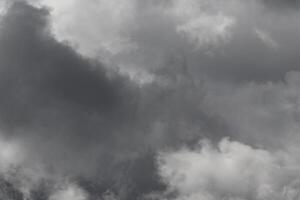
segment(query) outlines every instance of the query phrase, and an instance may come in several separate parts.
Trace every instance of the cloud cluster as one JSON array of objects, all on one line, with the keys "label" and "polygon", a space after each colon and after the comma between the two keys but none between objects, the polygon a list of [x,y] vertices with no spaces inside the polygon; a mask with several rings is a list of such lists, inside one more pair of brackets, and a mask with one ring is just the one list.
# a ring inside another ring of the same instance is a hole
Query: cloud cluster
[{"label": "cloud cluster", "polygon": [[[0,101],[0,114],[1,136],[12,143],[3,143],[2,164],[6,166],[16,159],[16,170],[8,180],[26,196],[31,196],[35,194],[35,189],[40,190],[38,186],[45,180],[49,186],[45,187],[50,188],[66,178],[78,179],[85,189],[94,193],[101,193],[111,187],[125,198],[134,198],[142,193],[162,187],[155,175],[154,157],[153,153],[154,149],[166,145],[177,145],[182,141],[191,140],[197,133],[201,126],[193,121],[212,123],[210,118],[206,119],[205,113],[193,109],[203,97],[200,93],[196,99],[190,90],[184,90],[192,85],[192,81],[186,81],[185,75],[175,73],[169,76],[168,71],[162,72],[161,81],[142,87],[113,69],[108,69],[98,61],[82,57],[66,44],[58,42],[49,30],[49,11],[44,8],[36,8],[24,2],[20,1],[12,4],[1,19],[0,46],[1,69],[0,82],[0,92],[2,97]],[[189,125],[194,126],[184,135],[180,135]],[[183,105],[177,99],[182,96],[186,96],[181,100],[187,103]],[[96,192],[89,184],[98,186]],[[183,64],[179,63],[177,68],[181,70]],[[194,117],[187,117],[192,112]],[[146,171],[149,176],[142,176]],[[4,174],[12,174],[6,170]],[[194,91],[200,91],[196,86]],[[175,117],[169,120],[170,115]],[[10,145],[16,142],[17,146]]]},{"label": "cloud cluster", "polygon": [[[52,29],[59,41],[67,41],[75,47],[81,54],[99,59],[119,68],[123,72],[130,75],[141,82],[152,82],[155,78],[156,70],[166,66],[174,57],[183,56],[197,80],[201,76],[207,76],[228,81],[247,81],[251,80],[264,81],[268,80],[275,81],[283,79],[285,73],[292,70],[296,70],[298,59],[297,55],[299,28],[299,13],[292,9],[291,12],[281,12],[287,7],[292,7],[298,1],[267,1],[253,0],[249,1],[239,0],[222,1],[216,0],[185,1],[179,0],[170,1],[164,0],[159,3],[152,1],[138,1],[130,0],[125,3],[114,0],[109,3],[102,1],[89,1],[85,3],[75,0],[71,0],[64,4],[45,0],[39,4],[49,6],[52,23]],[[77,13],[82,10],[87,10],[85,16]],[[104,19],[112,19],[108,21]]]},{"label": "cloud cluster", "polygon": [[168,185],[168,191],[165,195],[167,199],[173,195],[174,197],[169,199],[184,200],[194,200],[198,199],[209,200],[214,200],[218,199],[231,200],[237,199],[241,200],[252,199],[260,200],[275,199],[286,199],[293,200],[299,198],[300,181],[299,172],[299,162],[293,159],[293,155],[286,154],[281,152],[270,152],[266,150],[253,148],[242,143],[224,139],[215,147],[207,141],[202,141],[201,146],[194,149],[185,148],[174,152],[162,152],[159,157],[159,171],[162,178]]},{"label": "cloud cluster", "polygon": [[[100,62],[83,58],[67,45],[56,41],[49,30],[48,19],[48,12],[45,8],[37,9],[22,1],[12,4],[1,19],[0,34],[0,56],[1,60],[0,91],[1,95],[0,108],[1,143],[0,166],[2,171],[9,181],[22,191],[24,195],[30,195],[31,191],[44,179],[51,182],[56,179],[60,180],[66,177],[90,176],[95,175],[95,179],[100,173],[94,174],[101,168],[101,174],[110,169],[114,162],[118,163],[123,160],[130,161],[143,143],[136,139],[129,139],[139,132],[135,128],[130,126],[136,118],[136,99],[139,94],[137,87],[130,82],[127,78],[119,75],[116,71],[106,70]],[[9,172],[13,164],[17,172]]]},{"label": "cloud cluster", "polygon": [[[79,56],[69,47],[54,40],[47,29],[47,11],[43,9],[38,10],[24,3],[16,3],[10,9],[7,15],[1,19],[1,32],[0,36],[1,50],[1,85],[0,92],[2,97],[0,105],[1,117],[1,127],[8,138],[20,138],[23,144],[34,152],[38,149],[39,154],[45,151],[52,161],[57,156],[64,156],[56,152],[68,147],[67,152],[74,152],[70,149],[82,149],[90,148],[91,144],[81,142],[93,140],[82,140],[82,132],[84,128],[85,138],[105,138],[107,126],[109,126],[108,118],[116,118],[121,115],[113,110],[123,110],[122,102],[123,97],[119,88],[126,87],[123,78],[109,78],[101,65],[85,59]],[[97,132],[85,130],[89,127],[100,127]],[[60,161],[65,159],[57,157]],[[72,138],[70,141],[68,136]]]},{"label": "cloud cluster", "polygon": [[[0,184],[0,199],[48,199],[52,200],[71,199],[139,199],[143,198],[194,199],[289,199],[298,198],[299,184],[298,178],[299,132],[300,107],[299,42],[300,27],[297,7],[298,1],[238,0],[164,0],[160,1],[148,0],[89,0],[85,1],[75,0],[54,1],[50,0],[1,0],[0,8]],[[201,138],[208,138],[212,144],[204,144],[200,147],[194,147]],[[237,142],[221,139],[228,136]],[[174,150],[165,153],[165,148]],[[19,196],[13,198],[12,192]],[[3,193],[1,188],[8,188]]]}]

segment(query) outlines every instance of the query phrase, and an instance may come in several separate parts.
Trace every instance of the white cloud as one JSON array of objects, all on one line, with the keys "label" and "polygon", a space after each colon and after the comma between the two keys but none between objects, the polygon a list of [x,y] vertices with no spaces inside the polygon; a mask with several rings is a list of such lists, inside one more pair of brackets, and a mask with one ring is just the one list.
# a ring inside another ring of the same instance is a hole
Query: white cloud
[{"label": "white cloud", "polygon": [[8,170],[13,166],[15,166],[21,163],[23,159],[23,151],[20,145],[17,141],[11,141],[7,139],[3,138],[0,134],[0,173],[6,172]]},{"label": "white cloud", "polygon": [[63,181],[65,177],[61,177],[61,174],[54,173],[50,173],[45,165],[32,158],[28,149],[24,143],[24,141],[21,141],[17,138],[10,139],[9,137],[5,137],[0,132],[0,179],[4,179],[13,185],[19,192],[23,194],[25,199],[30,199],[31,191],[36,188],[40,184],[42,180],[46,180],[50,182],[54,182],[59,183]]},{"label": "white cloud", "polygon": [[132,27],[132,23],[134,12],[135,0],[121,1],[123,0],[109,0],[111,1],[101,0],[90,1],[72,0],[57,1],[55,0],[41,0],[41,4],[49,6],[51,9],[51,16],[53,23],[53,29],[54,33],[59,40],[65,40],[70,42],[78,47],[79,52],[85,55],[95,57],[95,56],[104,55],[116,54],[133,46],[126,32],[127,28]]},{"label": "white cloud", "polygon": [[253,148],[244,144],[226,139],[222,139],[216,148],[207,141],[202,141],[201,146],[195,149],[189,149],[185,148],[174,152],[162,152],[159,156],[159,173],[163,180],[168,186],[168,192],[175,192],[176,196],[175,200],[217,200],[221,199],[226,200],[244,200],[248,199],[267,200],[285,199],[290,200],[299,198],[300,183],[299,168],[299,163],[295,161],[291,155],[280,152],[270,152],[266,150]]},{"label": "white cloud", "polygon": [[231,33],[231,29],[235,23],[235,18],[222,12],[226,12],[226,7],[218,1],[206,1],[208,0],[194,1],[195,0],[187,1],[177,0],[172,8],[167,12],[177,20],[176,30],[185,37],[191,44],[195,44],[196,48],[200,48],[204,45],[217,45],[230,39]]},{"label": "white cloud", "polygon": [[7,7],[7,2],[5,1],[0,1],[0,17],[4,15],[6,13]]},{"label": "white cloud", "polygon": [[[197,48],[204,44],[218,43],[228,39],[230,35],[230,28],[234,25],[235,21],[233,17],[223,13],[236,0],[226,4],[216,1],[210,1],[206,0],[196,1],[195,0],[187,1],[177,0],[166,6],[165,4],[157,4],[155,9],[148,9],[152,6],[145,1],[127,0],[129,1],[115,0],[108,1],[102,0],[89,1],[71,0],[60,1],[50,0],[40,0],[39,4],[46,5],[51,8],[51,15],[53,23],[53,30],[58,39],[70,41],[78,46],[78,50],[85,55],[94,56],[116,54],[136,48],[136,44],[132,35],[137,30],[143,31],[144,22],[139,21],[143,14],[149,12],[159,12],[159,14],[165,13],[170,19],[169,23],[175,25],[178,32],[186,37],[188,41],[192,42],[197,41]],[[156,32],[160,30],[151,29]],[[161,18],[162,22],[166,19]],[[30,0],[36,3],[37,1]]]},{"label": "white cloud", "polygon": [[86,192],[77,185],[73,183],[69,183],[63,186],[63,187],[58,189],[55,193],[50,196],[49,200],[87,200],[88,198],[88,196]]},{"label": "white cloud", "polygon": [[234,23],[234,19],[230,17],[219,14],[220,15],[212,16],[202,16],[197,19],[192,20],[184,24],[177,27],[177,31],[181,34],[183,34],[191,43],[195,43],[196,48],[201,48],[201,46],[209,44],[216,45],[230,39],[229,29]]},{"label": "white cloud", "polygon": [[[184,42],[197,48],[204,46],[213,46],[218,45],[230,39],[231,35],[231,30],[235,23],[235,18],[232,14],[232,6],[237,4],[237,0],[233,0],[225,4],[220,1],[213,1],[205,0],[197,1],[193,0],[187,1],[177,0],[170,3],[150,3],[146,1],[127,0],[129,1],[115,0],[108,1],[102,0],[89,1],[71,0],[58,1],[52,0],[31,0],[35,4],[48,6],[51,10],[51,16],[53,31],[56,37],[61,41],[68,41],[76,47],[79,52],[86,56],[100,58],[104,61],[115,60],[121,57],[114,57],[122,54],[122,59],[120,62],[124,67],[124,62],[135,59],[136,54],[128,54],[128,52],[135,52],[137,49],[149,54],[148,50],[153,48],[153,44],[157,44],[154,48],[158,51],[170,51],[167,40],[175,40],[170,43],[175,47],[174,43],[178,42],[174,35],[179,34]],[[160,28],[164,28],[166,24],[170,26],[162,35]],[[141,65],[135,61],[131,65]],[[162,39],[167,41],[159,43]],[[147,32],[151,30],[151,34]],[[152,65],[156,63],[149,63]]]},{"label": "white cloud", "polygon": [[[233,74],[241,68],[249,66],[245,64],[240,64],[237,60],[253,62],[254,68],[258,68],[259,64],[263,70],[268,67],[276,55],[268,49],[262,49],[257,40],[262,42],[268,47],[275,48],[281,47],[274,53],[282,53],[282,57],[288,57],[289,52],[296,52],[292,45],[287,44],[288,40],[296,40],[299,32],[298,15],[294,17],[282,15],[273,15],[265,11],[260,1],[254,0],[245,1],[241,0],[171,0],[158,1],[138,0],[89,0],[85,1],[75,0],[66,0],[62,1],[52,0],[30,0],[51,8],[51,18],[54,35],[61,41],[65,40],[72,44],[81,54],[98,59],[110,66],[122,68],[123,72],[130,74],[138,74],[139,79],[133,78],[137,82],[152,82],[155,78],[150,80],[148,75],[156,68],[164,67],[168,61],[180,54],[185,56],[190,67],[200,71],[201,75],[207,72],[214,74]],[[266,59],[252,59],[262,55],[263,51]],[[212,55],[216,62],[209,66]],[[218,59],[224,59],[222,64],[218,63]]]}]

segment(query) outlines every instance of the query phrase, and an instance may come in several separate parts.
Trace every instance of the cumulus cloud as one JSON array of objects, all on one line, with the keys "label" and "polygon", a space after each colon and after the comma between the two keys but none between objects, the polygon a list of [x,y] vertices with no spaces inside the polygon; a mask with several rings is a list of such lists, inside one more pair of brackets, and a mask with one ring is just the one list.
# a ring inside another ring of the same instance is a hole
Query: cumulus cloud
[{"label": "cumulus cloud", "polygon": [[222,139],[215,148],[209,141],[202,141],[200,146],[193,149],[184,148],[173,152],[162,152],[159,156],[158,160],[159,164],[159,172],[162,178],[168,184],[168,196],[174,193],[175,197],[170,199],[187,200],[202,199],[206,200],[223,199],[229,200],[238,199],[255,199],[259,200],[272,199],[299,199],[299,163],[294,160],[292,155],[287,154],[280,152],[272,152],[262,149],[257,149],[239,142],[231,141],[228,139]]}]

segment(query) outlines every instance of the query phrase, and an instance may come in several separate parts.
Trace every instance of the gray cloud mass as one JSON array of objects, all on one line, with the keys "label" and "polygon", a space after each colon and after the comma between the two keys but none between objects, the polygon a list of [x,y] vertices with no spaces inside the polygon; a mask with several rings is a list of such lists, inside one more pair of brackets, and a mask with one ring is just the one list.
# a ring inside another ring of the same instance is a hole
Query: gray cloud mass
[{"label": "gray cloud mass", "polygon": [[299,156],[300,85],[299,58],[300,43],[299,2],[295,0],[227,0],[166,0],[162,1],[112,0],[61,0],[19,0],[13,1],[1,0],[0,5],[0,200],[160,200],[218,200],[296,200],[300,197]]}]

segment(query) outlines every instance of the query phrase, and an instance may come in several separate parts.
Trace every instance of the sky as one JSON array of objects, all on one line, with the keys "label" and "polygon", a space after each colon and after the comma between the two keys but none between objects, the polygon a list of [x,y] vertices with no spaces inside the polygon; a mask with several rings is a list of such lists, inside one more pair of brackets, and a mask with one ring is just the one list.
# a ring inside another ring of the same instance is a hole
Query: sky
[{"label": "sky", "polygon": [[300,1],[294,0],[84,0],[0,0],[0,199],[11,200],[260,200],[300,200],[300,122]]}]

